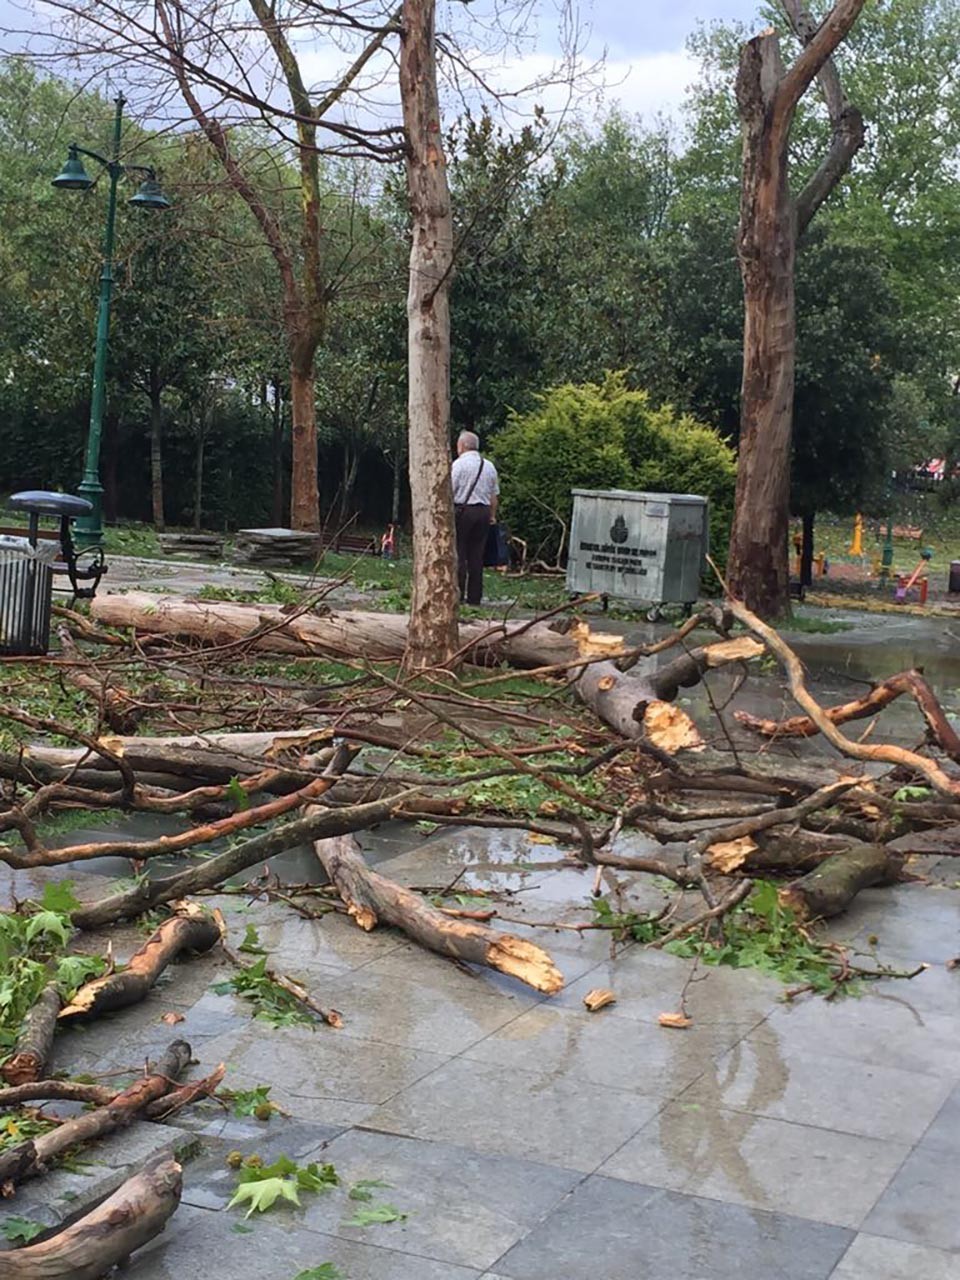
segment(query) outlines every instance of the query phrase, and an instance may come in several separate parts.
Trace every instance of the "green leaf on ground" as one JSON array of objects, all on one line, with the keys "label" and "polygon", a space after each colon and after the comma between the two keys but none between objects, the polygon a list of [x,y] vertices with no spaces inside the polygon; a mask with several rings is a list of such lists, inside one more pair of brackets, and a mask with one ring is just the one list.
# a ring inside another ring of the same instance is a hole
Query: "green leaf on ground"
[{"label": "green leaf on ground", "polygon": [[349,1199],[356,1201],[369,1202],[373,1200],[373,1190],[389,1188],[391,1184],[381,1180],[359,1180],[349,1191]]},{"label": "green leaf on ground", "polygon": [[79,908],[81,904],[73,891],[74,882],[69,879],[57,882],[47,882],[44,887],[40,903],[43,910],[66,915]]},{"label": "green leaf on ground", "polygon": [[364,1228],[373,1225],[401,1222],[407,1219],[408,1215],[400,1211],[394,1206],[387,1203],[376,1203],[364,1208],[358,1208],[351,1219],[346,1221],[343,1225]]},{"label": "green leaf on ground", "polygon": [[326,1262],[318,1266],[301,1271],[295,1276],[293,1280],[347,1280],[343,1273],[331,1262]]}]

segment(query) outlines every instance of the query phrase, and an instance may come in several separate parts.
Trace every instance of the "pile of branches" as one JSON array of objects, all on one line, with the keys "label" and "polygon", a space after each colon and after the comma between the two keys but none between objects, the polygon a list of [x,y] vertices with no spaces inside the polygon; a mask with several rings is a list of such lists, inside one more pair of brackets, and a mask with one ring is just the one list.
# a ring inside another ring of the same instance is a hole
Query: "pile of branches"
[{"label": "pile of branches", "polygon": [[[562,847],[567,863],[590,870],[596,889],[609,871],[668,882],[675,893],[654,917],[619,909],[586,922],[554,921],[555,928],[609,927],[654,946],[719,946],[761,882],[777,881],[776,903],[802,931],[847,909],[860,889],[904,878],[904,855],[960,820],[960,740],[920,672],[900,672],[852,703],[825,709],[809,693],[801,663],[780,635],[734,600],[693,617],[658,644],[628,649],[620,638],[594,634],[569,606],[532,621],[464,624],[459,670],[402,671],[405,617],[330,611],[319,593],[290,608],[150,596],[136,592],[94,600],[89,616],[60,609],[59,652],[45,659],[6,660],[0,667],[0,860],[15,872],[129,858],[134,883],[71,905],[65,918],[77,936],[160,910],[167,918],[125,969],[97,977],[69,993],[52,980],[38,996],[5,1063],[0,1106],[65,1096],[97,1107],[20,1150],[0,1154],[0,1192],[9,1193],[68,1145],[98,1137],[135,1115],[154,1119],[213,1091],[221,1076],[177,1087],[190,1050],[178,1044],[122,1093],[43,1078],[58,1025],[140,1000],[172,958],[225,945],[222,923],[196,900],[291,847],[313,844],[335,906],[366,930],[389,923],[436,953],[499,970],[549,995],[561,989],[564,977],[539,943],[497,924],[543,926],[544,921],[508,918],[496,903],[475,911],[397,884],[367,866],[355,835],[387,821],[522,829]],[[12,1277],[96,1275],[162,1227],[179,1195],[179,1172],[167,1162],[132,1179],[109,1212],[116,1232],[101,1229],[110,1201],[79,1225],[3,1259]],[[73,842],[48,835],[69,816],[102,810],[167,815],[172,831],[152,838]],[[801,715],[771,722],[729,709],[754,659],[766,654],[778,661]],[[917,751],[845,735],[841,725],[874,715],[901,695],[915,699],[928,735]],[[723,707],[707,684],[711,725],[696,725],[677,702],[677,694],[721,666],[734,673]],[[805,764],[776,745],[820,734],[837,754]],[[270,977],[332,1028],[341,1020],[283,975]],[[150,874],[150,860],[194,853],[216,842],[224,848],[159,875]],[[622,850],[631,829],[663,845],[660,856],[635,856]],[[831,980],[880,974],[836,956]],[[295,910],[309,910],[289,887],[272,885]],[[708,643],[693,643],[695,628],[713,633]]]}]

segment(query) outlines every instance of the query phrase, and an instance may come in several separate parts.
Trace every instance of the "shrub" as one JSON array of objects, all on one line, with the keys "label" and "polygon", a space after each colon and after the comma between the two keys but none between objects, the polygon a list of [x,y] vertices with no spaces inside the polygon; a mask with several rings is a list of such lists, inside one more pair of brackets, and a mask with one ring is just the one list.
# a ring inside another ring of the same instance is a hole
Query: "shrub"
[{"label": "shrub", "polygon": [[512,414],[490,449],[501,474],[503,517],[514,534],[526,540],[530,557],[552,559],[558,551],[562,521],[569,527],[573,488],[619,488],[701,494],[711,501],[711,551],[724,557],[732,515],[735,480],[735,454],[715,430],[677,412],[669,405],[653,408],[645,391],[628,389],[623,373],[610,373],[602,384],[562,385],[540,394],[536,407],[526,415]]}]

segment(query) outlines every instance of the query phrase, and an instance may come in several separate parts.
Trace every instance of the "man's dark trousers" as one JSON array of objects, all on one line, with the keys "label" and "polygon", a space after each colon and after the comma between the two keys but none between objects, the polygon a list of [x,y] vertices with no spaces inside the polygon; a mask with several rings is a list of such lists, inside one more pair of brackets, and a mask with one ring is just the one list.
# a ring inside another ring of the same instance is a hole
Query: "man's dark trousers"
[{"label": "man's dark trousers", "polygon": [[481,605],[483,589],[483,564],[490,523],[491,508],[488,504],[457,505],[455,510],[458,560],[458,576],[461,600],[470,605]]}]

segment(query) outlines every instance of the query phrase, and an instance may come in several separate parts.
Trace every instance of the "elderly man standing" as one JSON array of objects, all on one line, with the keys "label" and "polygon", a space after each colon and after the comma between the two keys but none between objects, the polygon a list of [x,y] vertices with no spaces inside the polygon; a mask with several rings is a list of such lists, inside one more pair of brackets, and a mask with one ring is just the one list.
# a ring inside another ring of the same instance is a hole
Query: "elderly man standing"
[{"label": "elderly man standing", "polygon": [[471,431],[463,431],[457,440],[457,456],[452,465],[452,479],[456,524],[460,599],[470,605],[478,605],[482,602],[483,582],[483,562],[490,525],[496,522],[499,491],[498,475],[494,464],[479,453],[479,437]]}]

